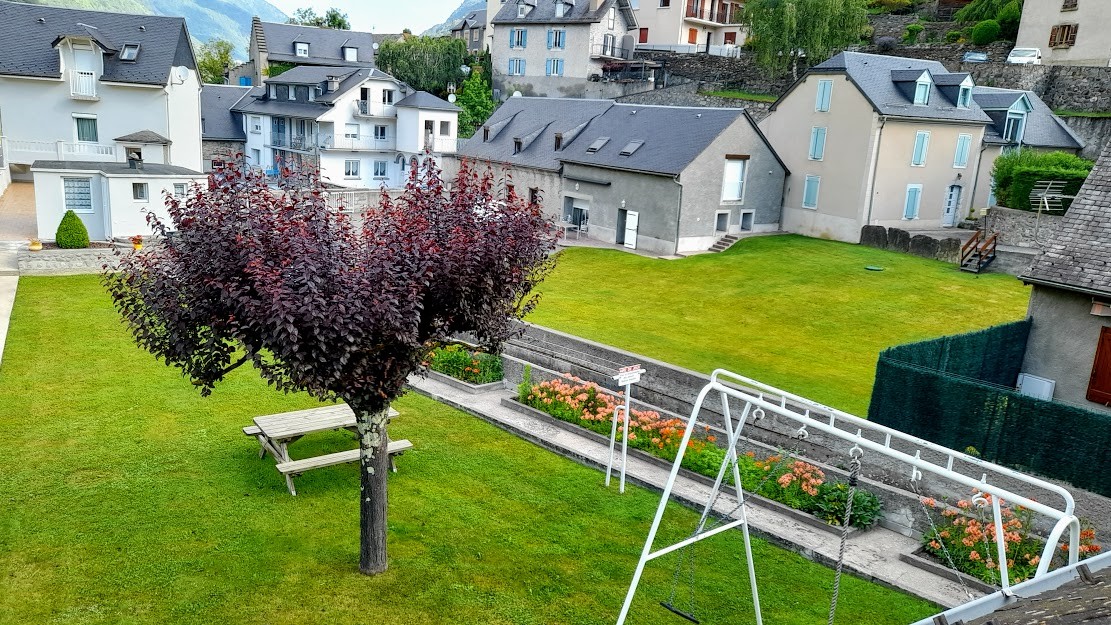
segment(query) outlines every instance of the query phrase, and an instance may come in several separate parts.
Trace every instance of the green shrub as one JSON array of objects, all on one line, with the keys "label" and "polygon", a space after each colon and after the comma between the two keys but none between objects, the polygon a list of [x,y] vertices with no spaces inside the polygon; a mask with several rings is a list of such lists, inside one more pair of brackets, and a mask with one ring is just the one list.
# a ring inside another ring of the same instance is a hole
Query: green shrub
[{"label": "green shrub", "polygon": [[[811,512],[831,525],[843,525],[848,498],[848,484],[841,482],[827,482],[820,485],[816,505],[816,509]],[[882,516],[882,504],[876,495],[868,491],[858,488],[854,494],[852,514],[850,521],[851,526],[866,529],[879,521]]]},{"label": "green shrub", "polygon": [[453,344],[433,350],[429,365],[430,369],[472,384],[484,384],[498,381],[503,378],[502,362],[500,357],[485,352],[469,350],[459,344]]},{"label": "green shrub", "polygon": [[1003,8],[1010,0],[974,0],[953,15],[953,20],[959,22],[979,22],[985,20],[996,19]]},{"label": "green shrub", "polygon": [[961,31],[953,30],[947,32],[945,38],[946,42],[951,43],[958,43],[962,39],[962,35]]},{"label": "green shrub", "polygon": [[875,12],[893,12],[907,9],[911,7],[911,0],[871,0],[869,3],[869,7]]},{"label": "green shrub", "polygon": [[[1065,195],[1074,195],[1093,166],[1092,161],[1064,152],[1040,152],[1030,149],[1019,149],[1000,156],[995,161],[992,172],[995,188],[996,199],[1000,205],[1021,210],[1031,210],[1028,194],[1038,180],[1067,180]],[[1065,205],[1066,209],[1069,203],[1066,199]]]},{"label": "green shrub", "polygon": [[[1037,203],[1031,204],[1029,195],[1039,181],[1050,180],[1066,180],[1063,195],[1076,196],[1090,170],[1084,169],[1069,169],[1053,167],[1027,166],[1020,166],[1015,168],[1010,193],[1010,197],[1015,209],[1037,211],[1039,207]],[[1062,207],[1066,212],[1071,205],[1072,199],[1062,199]]]},{"label": "green shrub", "polygon": [[914,23],[907,26],[903,36],[903,42],[906,44],[912,44],[916,43],[919,35],[925,28],[920,24]]},{"label": "green shrub", "polygon": [[59,248],[66,249],[79,249],[89,247],[89,237],[87,229],[79,217],[75,214],[73,210],[67,210],[62,219],[57,229],[55,239]]},{"label": "green shrub", "polygon": [[972,42],[976,45],[986,45],[995,41],[999,38],[1001,31],[1001,27],[998,21],[994,20],[985,20],[976,24],[972,31]]},{"label": "green shrub", "polygon": [[1000,23],[1002,37],[1011,40],[1016,39],[1022,14],[1022,8],[1021,3],[1017,0],[1012,0],[1001,9],[996,19]]}]

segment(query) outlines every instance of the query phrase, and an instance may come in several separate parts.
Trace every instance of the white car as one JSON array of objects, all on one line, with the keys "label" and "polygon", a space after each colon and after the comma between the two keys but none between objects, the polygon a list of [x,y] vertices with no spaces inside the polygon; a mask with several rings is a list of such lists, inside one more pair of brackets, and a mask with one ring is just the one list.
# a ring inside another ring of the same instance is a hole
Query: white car
[{"label": "white car", "polygon": [[1027,64],[1040,65],[1042,57],[1041,52],[1039,48],[1014,48],[1007,57],[1006,62],[1010,64]]}]

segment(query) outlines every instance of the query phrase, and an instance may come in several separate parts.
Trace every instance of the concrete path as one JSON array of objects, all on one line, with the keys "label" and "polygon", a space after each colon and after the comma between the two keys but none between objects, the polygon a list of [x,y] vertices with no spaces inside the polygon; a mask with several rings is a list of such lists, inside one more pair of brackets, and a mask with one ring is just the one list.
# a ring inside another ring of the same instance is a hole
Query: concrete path
[{"label": "concrete path", "polygon": [[[845,569],[858,576],[899,589],[948,608],[967,602],[970,598],[953,577],[942,577],[903,562],[898,555],[915,551],[920,545],[916,540],[880,527],[874,528],[851,536],[846,547]],[[413,390],[486,420],[499,427],[586,465],[604,468],[608,460],[608,446],[593,438],[562,429],[503,406],[501,400],[512,395],[511,391],[496,391],[473,395],[432,379],[413,376],[408,383]],[[816,561],[828,564],[835,563],[839,548],[839,537],[832,533],[815,528],[776,511],[749,504],[746,508],[751,529],[758,535]],[[629,480],[661,493],[669,472],[659,466],[631,456],[626,474]],[[704,506],[711,489],[699,482],[679,476],[672,497],[681,502]],[[736,498],[722,495],[716,507],[723,516],[736,508]],[[630,559],[628,570],[630,578],[637,563]],[[973,590],[975,597],[983,594]],[[757,576],[761,566],[757,561]]]},{"label": "concrete path", "polygon": [[0,241],[18,241],[26,244],[30,238],[37,236],[37,224],[35,210],[34,184],[27,182],[12,182],[8,188],[0,197]]},{"label": "concrete path", "polygon": [[18,249],[26,245],[22,242],[6,242],[0,241],[0,364],[2,362],[8,327],[17,289],[18,279],[18,267],[17,263]]}]

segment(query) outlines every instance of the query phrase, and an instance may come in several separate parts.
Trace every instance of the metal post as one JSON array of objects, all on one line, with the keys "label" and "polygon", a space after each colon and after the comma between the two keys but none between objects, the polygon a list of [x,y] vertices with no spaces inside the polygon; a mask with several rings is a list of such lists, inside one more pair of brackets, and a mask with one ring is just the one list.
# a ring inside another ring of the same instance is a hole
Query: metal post
[{"label": "metal post", "polygon": [[996,496],[992,496],[992,502],[998,561],[998,568],[1001,578],[1001,587],[1004,594],[1008,594],[1010,587],[1009,573],[1006,555],[1006,546],[1004,534],[1004,530],[1001,515],[1000,497]]},{"label": "metal post", "polygon": [[723,414],[729,436],[727,458],[732,460],[737,500],[741,518],[741,525],[749,580],[754,607],[756,625],[762,625],[762,615],[755,572],[746,510],[745,510],[743,489],[736,450],[736,444],[747,418],[751,403],[747,403],[735,430],[730,427],[731,419],[727,393],[722,393]]},{"label": "metal post", "polygon": [[631,383],[625,386],[624,424],[622,442],[622,451],[621,470],[619,486],[619,493],[624,494],[626,477],[627,455],[628,443],[631,402],[630,396],[631,394]]},{"label": "metal post", "polygon": [[618,414],[621,408],[620,406],[615,406],[613,414],[609,450],[609,460],[607,466],[605,482],[605,486],[609,487],[614,459],[615,447],[618,419]]}]

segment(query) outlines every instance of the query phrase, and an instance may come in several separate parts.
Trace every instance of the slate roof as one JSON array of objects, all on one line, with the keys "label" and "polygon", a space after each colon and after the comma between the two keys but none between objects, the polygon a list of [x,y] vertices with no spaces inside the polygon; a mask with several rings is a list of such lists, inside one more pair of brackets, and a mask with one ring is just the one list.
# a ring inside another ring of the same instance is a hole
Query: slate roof
[{"label": "slate roof", "polygon": [[1080,138],[1032,91],[1027,91],[978,86],[973,88],[973,98],[988,114],[992,119],[992,125],[988,126],[984,141],[990,143],[1007,144],[1002,135],[1005,129],[1006,115],[993,115],[994,111],[1007,109],[1025,94],[1033,110],[1028,114],[1022,144],[1035,147],[1056,148],[1070,150],[1079,150],[1085,146],[1085,142]]},{"label": "slate roof", "polygon": [[486,22],[486,17],[487,13],[485,9],[482,10],[472,11],[459,21],[451,30],[452,32],[473,28],[480,26],[484,27]]},{"label": "slate roof", "polygon": [[[316,64],[356,66],[374,66],[374,37],[371,33],[354,31],[267,22],[260,22],[269,60],[301,64]],[[342,46],[352,46],[357,48],[357,62],[344,61]],[[299,57],[295,55],[294,42],[309,43],[308,57]]]},{"label": "slate roof", "polygon": [[[555,17],[555,3],[551,0],[512,0],[504,3],[491,22],[495,25],[532,24],[553,24],[598,23],[606,16],[610,8],[615,6],[624,16],[628,29],[637,28],[637,22],[628,0],[604,0],[596,11],[591,11],[589,0],[580,0],[572,5],[567,6],[563,17]],[[518,5],[522,2],[532,7],[524,17],[518,17]]]},{"label": "slate roof", "polygon": [[969,621],[967,625],[1069,625],[1111,623],[1111,586],[1108,582],[1108,573],[1093,577],[1094,583],[1077,578],[1056,588],[1031,597],[1023,597],[989,615]]},{"label": "slate roof", "polygon": [[[960,74],[951,74],[940,62],[853,52],[841,52],[830,59],[810,69],[808,73],[813,74],[845,73],[880,115],[917,119],[977,123],[987,123],[992,121],[974,101],[967,109],[956,108],[956,102],[939,87],[960,83],[951,83]],[[901,83],[905,81],[914,81],[923,70],[930,72],[931,76],[943,77],[941,84],[934,78],[928,105],[919,106],[913,105],[913,88],[903,89]],[[957,97],[953,90],[952,98]]]},{"label": "slate roof", "polygon": [[318,85],[328,80],[328,76],[334,76],[342,80],[355,73],[357,68],[348,66],[304,65],[292,68],[276,76],[266,79],[265,83],[305,85]]},{"label": "slate roof", "polygon": [[35,160],[30,169],[53,170],[97,171],[107,174],[116,174],[156,176],[204,176],[204,174],[187,168],[171,165],[144,163],[143,169],[131,169],[128,163],[83,161],[69,161]]},{"label": "slate roof", "polygon": [[253,89],[246,87],[224,85],[204,85],[201,94],[202,140],[246,141],[246,137],[243,128],[241,114],[231,109]]},{"label": "slate roof", "polygon": [[425,91],[418,91],[397,102],[394,106],[405,108],[416,108],[432,110],[455,111],[460,111],[459,107],[432,94]]},{"label": "slate roof", "polygon": [[1048,244],[1035,259],[1029,269],[1020,277],[1024,282],[1038,284],[1102,296],[1111,296],[1111,187],[1111,142],[1104,150]]},{"label": "slate roof", "polygon": [[330,106],[325,102],[319,99],[315,102],[302,102],[279,99],[272,100],[264,97],[266,93],[266,86],[252,87],[250,92],[232,107],[232,111],[238,113],[283,116],[314,119],[331,110]]},{"label": "slate roof", "polygon": [[162,144],[167,145],[172,143],[171,140],[153,131],[147,130],[143,130],[131,133],[115,138],[114,141],[128,143]]},{"label": "slate roof", "polygon": [[[172,66],[184,66],[195,70],[196,65],[184,18],[102,12],[17,3],[0,0],[0,75],[8,75],[57,78],[61,76],[60,54],[53,46],[60,36],[88,37],[97,41],[104,53],[104,73],[100,80],[124,83],[166,85]],[[118,54],[125,44],[140,44],[139,54],[134,61],[121,61]]]}]

